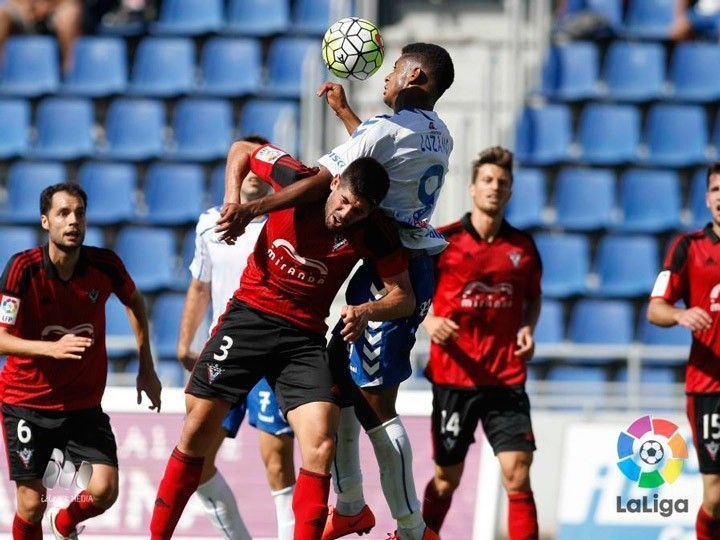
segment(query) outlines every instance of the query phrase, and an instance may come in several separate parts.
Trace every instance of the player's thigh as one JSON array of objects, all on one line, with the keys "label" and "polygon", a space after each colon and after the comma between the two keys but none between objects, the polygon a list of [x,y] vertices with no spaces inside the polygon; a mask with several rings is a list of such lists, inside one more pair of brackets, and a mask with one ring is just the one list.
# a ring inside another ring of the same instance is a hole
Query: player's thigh
[{"label": "player's thigh", "polygon": [[700,472],[704,475],[720,475],[720,393],[710,393],[706,394],[688,394],[687,399],[687,413],[689,422],[691,426],[694,444],[697,453]]},{"label": "player's thigh", "polygon": [[262,432],[272,435],[292,434],[292,430],[283,413],[280,408],[274,392],[265,378],[263,378],[257,383],[248,396],[247,400],[248,420],[251,425]]},{"label": "player's thigh", "polygon": [[474,433],[478,423],[478,417],[474,403],[475,392],[471,390],[464,390],[433,385],[433,402],[431,422],[434,461],[438,466],[447,467],[463,463],[471,444],[475,442]]},{"label": "player's thigh", "polygon": [[5,447],[7,454],[9,466],[10,479],[17,482],[30,482],[43,477],[53,452],[54,448],[64,449],[66,442],[64,436],[63,426],[65,420],[63,416],[54,412],[47,413],[27,408],[3,404],[2,411],[3,430],[5,438]]},{"label": "player's thigh", "polygon": [[212,335],[206,343],[195,365],[186,389],[186,393],[203,398],[218,398],[232,405],[245,402],[248,393],[264,374],[269,361],[268,355],[279,337],[278,330],[264,315],[234,299],[230,302],[226,311],[218,322]]},{"label": "player's thigh", "polygon": [[82,462],[86,462],[92,465],[102,464],[117,469],[118,465],[116,441],[110,423],[109,416],[99,407],[70,413],[67,424],[67,443],[66,452],[77,469],[81,466]]},{"label": "player's thigh", "polygon": [[482,390],[482,396],[477,403],[480,417],[485,434],[496,456],[501,452],[533,452],[536,448],[530,413],[530,404],[528,396],[523,387],[491,387]]}]

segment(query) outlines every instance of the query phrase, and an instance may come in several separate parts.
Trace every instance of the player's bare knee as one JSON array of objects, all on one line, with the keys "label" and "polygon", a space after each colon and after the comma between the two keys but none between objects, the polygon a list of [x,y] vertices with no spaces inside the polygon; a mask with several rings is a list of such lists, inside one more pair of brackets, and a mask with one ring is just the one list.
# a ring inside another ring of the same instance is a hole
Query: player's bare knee
[{"label": "player's bare knee", "polygon": [[508,456],[503,456],[501,460],[501,466],[503,483],[508,493],[527,491],[530,489],[530,481],[529,472],[532,459],[532,454],[527,454],[521,453]]},{"label": "player's bare knee", "polygon": [[305,455],[306,463],[304,463],[304,467],[314,472],[325,472],[329,471],[330,465],[334,456],[335,448],[335,444],[334,437],[327,436],[318,437],[313,443],[310,451]]},{"label": "player's bare knee", "polygon": [[31,523],[37,523],[41,521],[47,507],[47,503],[44,494],[28,489],[19,489],[17,496],[17,514],[23,519]]},{"label": "player's bare knee", "polygon": [[434,482],[436,492],[440,498],[449,498],[459,486],[460,482],[460,477],[447,471],[437,471]]},{"label": "player's bare knee", "polygon": [[704,486],[703,495],[703,506],[707,512],[712,514],[713,517],[720,516],[720,482],[707,483],[707,481]]}]

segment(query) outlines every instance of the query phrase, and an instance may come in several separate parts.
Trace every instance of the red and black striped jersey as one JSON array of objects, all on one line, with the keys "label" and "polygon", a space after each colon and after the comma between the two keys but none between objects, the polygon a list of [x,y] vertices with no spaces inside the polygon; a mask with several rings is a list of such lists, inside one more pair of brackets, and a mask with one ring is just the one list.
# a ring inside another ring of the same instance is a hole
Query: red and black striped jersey
[{"label": "red and black striped jersey", "polygon": [[[319,333],[326,332],[325,319],[335,296],[357,262],[365,256],[373,260],[379,274],[386,277],[397,275],[407,269],[407,255],[401,244],[395,227],[381,212],[375,211],[366,219],[348,229],[333,231],[325,227],[324,201],[271,213],[245,269],[235,297],[258,310],[275,315],[305,329]],[[266,144],[255,151],[251,159],[251,170],[278,190],[293,182],[317,173],[317,169],[310,169],[281,150]]]},{"label": "red and black striped jersey", "polygon": [[541,295],[542,263],[532,237],[504,221],[492,242],[483,240],[472,225],[470,214],[466,214],[462,219],[439,229],[450,245],[436,258],[436,288],[432,303],[434,315],[451,319],[459,325],[458,339],[441,346],[432,342],[426,374],[436,384],[457,387],[501,386],[524,384],[526,377],[526,364],[515,356],[517,333],[522,324],[525,302]]},{"label": "red and black striped jersey", "polygon": [[107,358],[105,342],[105,305],[110,294],[115,293],[124,304],[128,305],[136,287],[118,256],[110,250],[83,246],[73,276],[65,282],[61,279],[50,259],[47,244],[14,255],[7,264],[0,280],[0,325],[22,339],[56,341],[66,333],[90,337],[94,343],[84,352],[81,360],[59,360],[51,358],[28,358],[10,355],[0,375],[0,400],[4,403],[39,409],[76,410],[99,406],[105,387],[107,372]]},{"label": "red and black striped jersey", "polygon": [[710,315],[713,321],[711,327],[707,330],[693,333],[692,345],[686,370],[686,392],[691,393],[703,393],[720,392],[720,237],[713,231],[712,224],[708,224],[705,228],[699,231],[681,235],[673,241],[664,261],[663,269],[658,275],[650,298],[661,298],[672,304],[682,299],[686,307],[700,307]]}]

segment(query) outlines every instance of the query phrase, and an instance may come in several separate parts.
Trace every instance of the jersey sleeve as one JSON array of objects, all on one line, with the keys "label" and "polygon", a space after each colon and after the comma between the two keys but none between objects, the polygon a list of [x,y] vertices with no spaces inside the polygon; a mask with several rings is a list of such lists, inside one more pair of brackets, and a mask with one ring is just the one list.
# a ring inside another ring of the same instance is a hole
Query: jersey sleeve
[{"label": "jersey sleeve", "polygon": [[361,157],[372,157],[382,164],[387,163],[393,156],[395,152],[395,147],[392,130],[386,117],[378,116],[367,120],[360,125],[346,142],[336,147],[318,160],[319,164],[327,168],[333,176],[341,174],[349,164]]},{"label": "jersey sleeve", "polygon": [[400,274],[408,268],[408,255],[401,242],[396,227],[382,213],[376,210],[368,217],[364,232],[364,241],[369,257],[374,261],[375,267],[379,275],[386,278]]},{"label": "jersey sleeve", "polygon": [[29,284],[29,269],[28,259],[23,252],[13,255],[7,263],[0,279],[0,327],[5,328],[14,328],[17,321],[22,302]]},{"label": "jersey sleeve", "polygon": [[116,253],[108,249],[98,249],[96,256],[96,262],[109,276],[112,283],[113,291],[119,299],[125,305],[129,305],[133,294],[136,289],[135,283],[127,271],[125,265]]},{"label": "jersey sleeve", "polygon": [[660,298],[666,300],[669,304],[674,304],[686,295],[688,284],[687,264],[688,260],[690,241],[687,236],[679,236],[671,245],[666,256],[662,269],[656,279],[650,298]]},{"label": "jersey sleeve", "polygon": [[212,262],[209,253],[207,241],[207,235],[212,233],[214,226],[202,218],[208,214],[203,214],[197,224],[195,232],[195,248],[193,258],[189,267],[190,272],[193,278],[205,283],[211,282],[212,270]]},{"label": "jersey sleeve", "polygon": [[271,185],[276,191],[304,178],[315,175],[319,172],[319,168],[310,168],[294,158],[285,151],[272,145],[263,145],[252,152],[250,165],[252,172]]}]

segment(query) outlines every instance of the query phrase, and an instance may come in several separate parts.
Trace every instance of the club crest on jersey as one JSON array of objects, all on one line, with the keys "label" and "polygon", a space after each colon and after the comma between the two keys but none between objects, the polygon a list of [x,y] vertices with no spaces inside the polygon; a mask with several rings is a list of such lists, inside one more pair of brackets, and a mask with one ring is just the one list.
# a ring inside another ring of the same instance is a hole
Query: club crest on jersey
[{"label": "club crest on jersey", "polygon": [[514,268],[518,268],[522,257],[522,254],[518,252],[513,252],[508,255],[514,267]]},{"label": "club crest on jersey", "polygon": [[30,468],[30,463],[34,450],[28,448],[24,448],[21,450],[17,451],[18,456],[26,469]]},{"label": "club crest on jersey", "polygon": [[709,455],[713,461],[715,461],[718,453],[718,450],[720,450],[720,443],[713,441],[710,442],[705,444],[705,447]]},{"label": "club crest on jersey", "polygon": [[88,292],[88,296],[90,300],[93,304],[97,302],[99,295],[99,291],[96,289],[94,289]]},{"label": "club crest on jersey", "polygon": [[347,239],[341,234],[339,233],[335,235],[334,242],[332,248],[332,252],[336,251],[340,249],[348,243]]},{"label": "club crest on jersey", "polygon": [[222,368],[216,364],[209,364],[207,368],[208,374],[208,379],[211,384],[215,381],[218,376],[223,372]]},{"label": "club crest on jersey", "polygon": [[307,283],[316,284],[321,284],[325,282],[325,277],[328,273],[328,267],[321,261],[301,256],[290,242],[284,239],[280,238],[273,241],[272,245],[268,249],[267,254],[270,262],[277,268],[288,276]]}]

